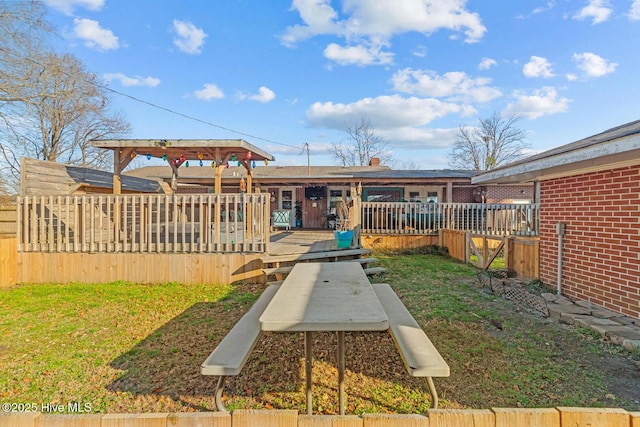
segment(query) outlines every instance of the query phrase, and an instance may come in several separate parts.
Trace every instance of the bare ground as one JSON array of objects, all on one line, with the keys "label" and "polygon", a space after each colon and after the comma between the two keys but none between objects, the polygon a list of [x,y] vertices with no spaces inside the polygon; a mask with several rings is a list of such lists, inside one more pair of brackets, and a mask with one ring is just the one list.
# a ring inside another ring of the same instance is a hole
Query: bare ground
[{"label": "bare ground", "polygon": [[[449,321],[436,319],[420,320],[423,313],[413,313],[451,366],[451,377],[435,379],[443,408],[456,408],[587,406],[621,407],[633,411],[640,411],[640,356],[604,342],[592,335],[579,333],[572,327],[538,316],[509,301],[488,295],[481,288],[474,288],[462,297],[475,313],[476,322]],[[111,364],[123,373],[108,388],[118,396],[108,404],[108,412],[214,410],[215,377],[201,377],[198,366],[243,313],[244,308],[235,304],[200,304],[170,323]],[[385,333],[349,333],[346,337],[346,388],[348,395],[347,412],[426,412],[429,406],[424,380],[409,377],[389,335]],[[303,341],[302,334],[265,333],[241,374],[228,380],[225,396],[228,408],[284,408],[305,411]],[[335,368],[336,339],[332,333],[319,333],[314,336],[314,412],[330,414],[337,412],[337,372]],[[244,285],[242,292],[258,292],[254,285]],[[201,319],[222,319],[214,324]]]}]

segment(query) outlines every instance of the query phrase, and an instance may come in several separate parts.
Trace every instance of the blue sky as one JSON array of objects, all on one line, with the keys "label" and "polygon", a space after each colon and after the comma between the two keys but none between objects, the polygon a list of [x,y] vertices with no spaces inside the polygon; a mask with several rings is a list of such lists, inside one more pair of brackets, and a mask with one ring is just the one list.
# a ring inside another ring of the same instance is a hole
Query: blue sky
[{"label": "blue sky", "polygon": [[528,132],[528,141],[537,153],[640,118],[638,113],[640,56],[640,0],[481,0],[470,1],[458,0],[216,0],[208,1],[128,0],[46,0],[50,18],[61,35],[55,48],[72,53],[117,92],[111,95],[115,109],[122,111],[133,127],[131,138],[242,138],[276,156],[276,165],[306,165],[308,159],[301,147],[309,143],[312,165],[336,164],[328,152],[332,144],[345,142],[345,124],[367,117],[390,148],[398,169],[410,163],[425,169],[447,169],[449,148],[460,125],[474,125],[494,112],[515,113],[524,117],[518,126]]}]

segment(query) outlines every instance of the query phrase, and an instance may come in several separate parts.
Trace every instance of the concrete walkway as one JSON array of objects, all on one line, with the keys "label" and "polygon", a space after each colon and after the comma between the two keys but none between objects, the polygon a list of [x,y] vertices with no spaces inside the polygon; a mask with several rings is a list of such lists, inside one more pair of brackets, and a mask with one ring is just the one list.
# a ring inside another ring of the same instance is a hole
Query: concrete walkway
[{"label": "concrete walkway", "polygon": [[605,339],[629,349],[640,349],[640,320],[629,317],[592,304],[586,301],[573,301],[565,297],[550,293],[545,293],[540,295],[546,300],[549,313],[549,317],[571,325],[576,325],[591,329],[601,334]]}]

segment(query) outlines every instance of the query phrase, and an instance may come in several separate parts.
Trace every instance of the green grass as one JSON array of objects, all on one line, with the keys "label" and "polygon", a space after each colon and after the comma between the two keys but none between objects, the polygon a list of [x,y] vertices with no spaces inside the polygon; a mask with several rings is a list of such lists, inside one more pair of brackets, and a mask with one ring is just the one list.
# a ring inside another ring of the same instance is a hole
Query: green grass
[{"label": "green grass", "polygon": [[[253,285],[202,285],[109,283],[93,285],[77,284],[24,285],[0,291],[0,401],[7,402],[89,403],[95,412],[164,412],[214,409],[215,378],[200,375],[201,362],[254,301],[264,287]],[[452,376],[435,379],[444,408],[589,406],[614,406],[638,411],[640,406],[619,395],[606,369],[610,366],[620,368],[625,360],[640,356],[606,348],[596,337],[516,311],[511,304],[477,288],[473,281],[477,270],[433,251],[400,254],[376,253],[387,273],[372,280],[390,283],[449,364]],[[374,412],[424,413],[430,405],[423,379],[409,377],[388,333],[347,333],[347,360],[346,385],[349,413]],[[240,376],[227,380],[227,404],[228,408],[281,408],[305,411],[303,345],[301,334],[264,334]],[[335,334],[314,334],[314,411],[322,413],[337,413],[335,354]]]},{"label": "green grass", "polygon": [[[97,411],[106,412],[110,403],[118,395],[107,392],[107,385],[118,378],[121,371],[112,366],[112,362],[119,357],[134,358],[142,354],[149,359],[161,357],[166,349],[137,347],[145,340],[158,339],[162,334],[161,327],[197,303],[218,301],[233,294],[232,286],[185,286],[173,283],[154,285],[118,283],[92,285],[76,283],[68,284],[26,285],[0,291],[0,337],[0,396],[4,402],[57,402],[65,405],[70,401],[87,402]],[[176,346],[166,351],[179,351]]]}]

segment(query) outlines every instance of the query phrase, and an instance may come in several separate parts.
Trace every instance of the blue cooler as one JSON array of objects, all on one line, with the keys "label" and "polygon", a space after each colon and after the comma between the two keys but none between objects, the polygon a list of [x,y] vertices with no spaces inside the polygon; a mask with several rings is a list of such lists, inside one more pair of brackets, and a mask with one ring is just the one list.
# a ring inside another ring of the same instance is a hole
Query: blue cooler
[{"label": "blue cooler", "polygon": [[336,242],[337,248],[350,248],[353,237],[353,230],[349,230],[347,231],[334,231],[334,235]]}]

